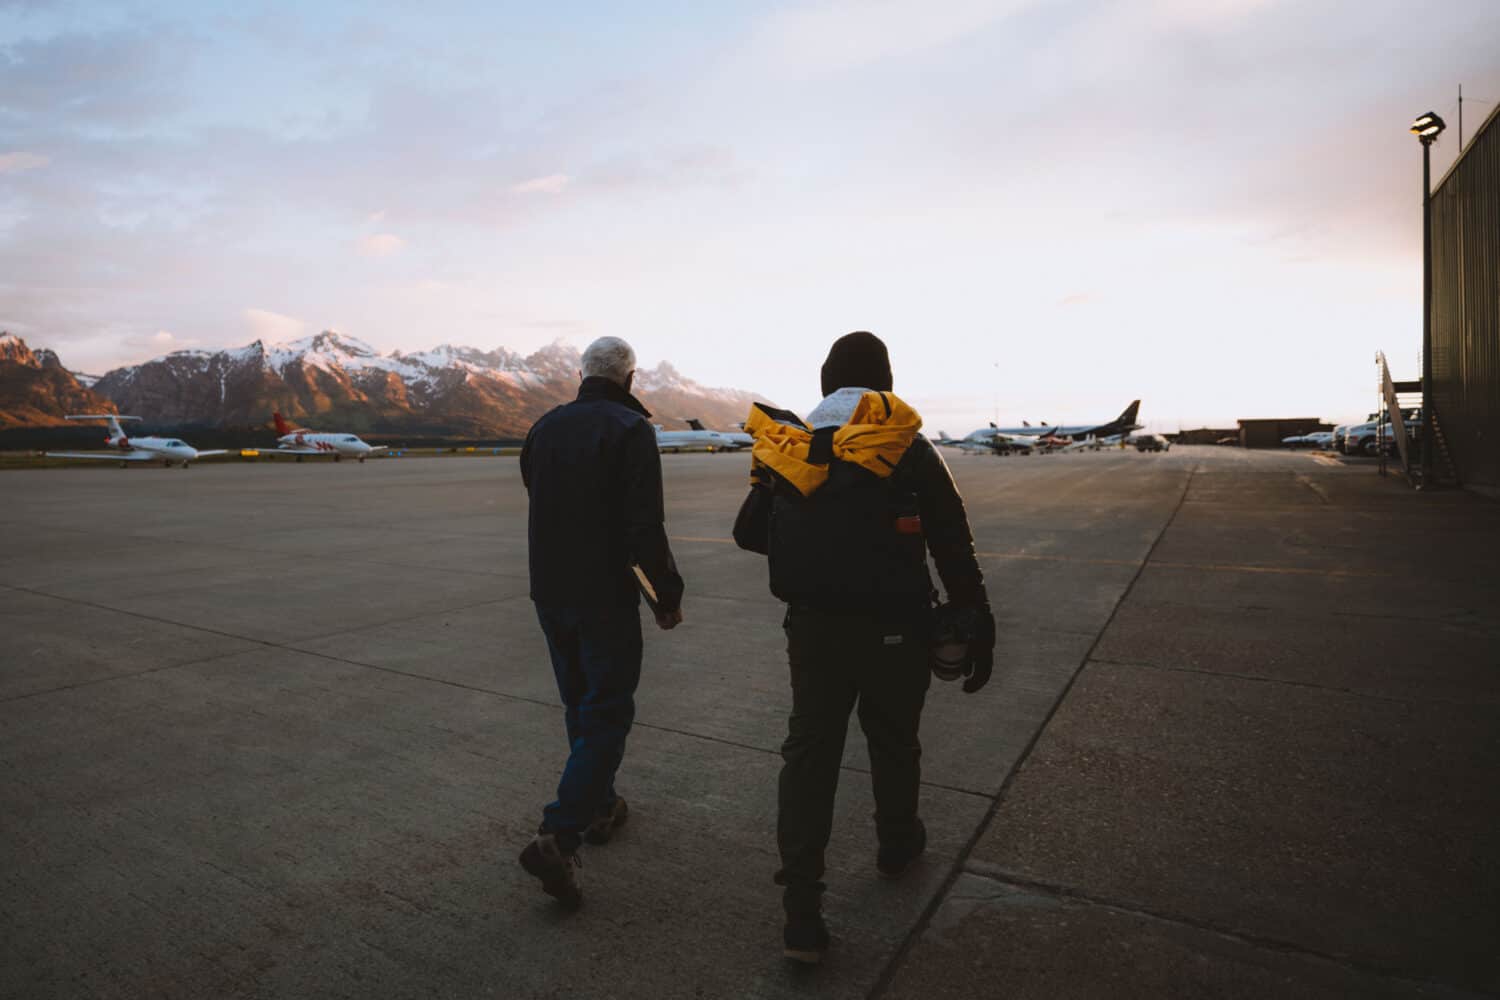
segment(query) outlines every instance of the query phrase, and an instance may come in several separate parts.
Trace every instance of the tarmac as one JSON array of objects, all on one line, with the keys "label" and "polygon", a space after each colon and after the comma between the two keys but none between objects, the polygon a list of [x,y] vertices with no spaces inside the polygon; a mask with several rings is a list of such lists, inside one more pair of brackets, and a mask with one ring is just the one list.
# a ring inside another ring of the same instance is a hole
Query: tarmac
[{"label": "tarmac", "polygon": [[1371,469],[1292,454],[1181,446],[1161,455],[1114,452],[1007,458],[949,455],[969,510],[999,625],[996,680],[977,696],[935,681],[924,717],[924,814],[932,840],[925,858],[898,883],[878,880],[866,757],[854,725],[840,788],[826,905],[835,945],[821,968],[800,971],[781,960],[774,793],[789,698],[779,604],[767,593],[764,563],[727,540],[748,460],[734,455],[664,455],[669,532],[688,587],[685,624],[669,634],[648,628],[637,719],[619,781],[633,819],[611,845],[584,849],[584,909],[561,913],[514,862],[552,794],[566,751],[558,700],[526,587],[525,493],[511,458],[12,471],[0,478],[0,997],[1449,997],[1500,996],[1500,504],[1460,491],[1420,493]]}]

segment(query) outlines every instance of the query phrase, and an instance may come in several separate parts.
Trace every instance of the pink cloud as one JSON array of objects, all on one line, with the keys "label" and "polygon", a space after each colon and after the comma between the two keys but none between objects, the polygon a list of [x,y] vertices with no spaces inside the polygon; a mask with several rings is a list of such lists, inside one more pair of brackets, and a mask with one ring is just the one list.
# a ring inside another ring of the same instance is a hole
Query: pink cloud
[{"label": "pink cloud", "polygon": [[361,255],[369,257],[383,257],[392,255],[400,251],[405,245],[405,241],[393,234],[387,233],[381,233],[364,237],[358,243],[358,251]]},{"label": "pink cloud", "polygon": [[562,193],[570,182],[570,177],[562,172],[534,178],[517,184],[511,187],[511,192],[515,194],[541,194],[554,195]]},{"label": "pink cloud", "polygon": [[0,174],[15,173],[42,167],[50,163],[50,157],[26,151],[17,151],[0,154]]}]

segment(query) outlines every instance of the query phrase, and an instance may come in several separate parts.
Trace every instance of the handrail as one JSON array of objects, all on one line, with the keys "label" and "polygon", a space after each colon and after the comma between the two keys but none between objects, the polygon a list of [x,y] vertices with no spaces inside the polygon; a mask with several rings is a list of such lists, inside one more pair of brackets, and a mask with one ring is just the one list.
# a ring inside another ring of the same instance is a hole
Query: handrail
[{"label": "handrail", "polygon": [[[1377,360],[1381,375],[1382,391],[1402,466],[1408,482],[1412,482],[1412,471],[1407,431],[1404,424],[1403,413],[1397,400],[1395,390],[1386,359],[1383,352],[1377,352]],[[1431,419],[1429,415],[1423,413],[1423,419]],[[1377,435],[1383,424],[1377,424]],[[1381,446],[1382,455],[1384,450]]]}]

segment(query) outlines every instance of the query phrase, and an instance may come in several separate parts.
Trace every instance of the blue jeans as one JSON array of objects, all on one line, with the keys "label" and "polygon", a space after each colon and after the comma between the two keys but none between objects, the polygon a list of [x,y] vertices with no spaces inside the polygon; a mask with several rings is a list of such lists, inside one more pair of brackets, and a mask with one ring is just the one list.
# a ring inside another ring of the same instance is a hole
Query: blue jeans
[{"label": "blue jeans", "polygon": [[557,834],[561,846],[568,850],[577,846],[584,828],[611,810],[617,798],[613,781],[624,754],[626,739],[634,719],[634,694],[638,685],[642,658],[642,638],[638,606],[581,610],[537,605],[537,614],[547,642],[565,714],[565,724],[570,753],[558,787],[556,800],[544,808],[542,830]]}]

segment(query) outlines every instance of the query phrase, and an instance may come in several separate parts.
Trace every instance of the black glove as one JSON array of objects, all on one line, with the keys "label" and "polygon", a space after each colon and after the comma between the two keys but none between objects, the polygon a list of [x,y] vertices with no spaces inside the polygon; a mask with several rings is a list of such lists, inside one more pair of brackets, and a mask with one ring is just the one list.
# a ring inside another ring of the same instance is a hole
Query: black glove
[{"label": "black glove", "polygon": [[975,609],[976,613],[975,633],[970,650],[970,660],[965,673],[966,679],[962,689],[967,693],[977,692],[987,684],[992,675],[996,637],[996,628],[993,614],[989,606],[985,604]]}]

